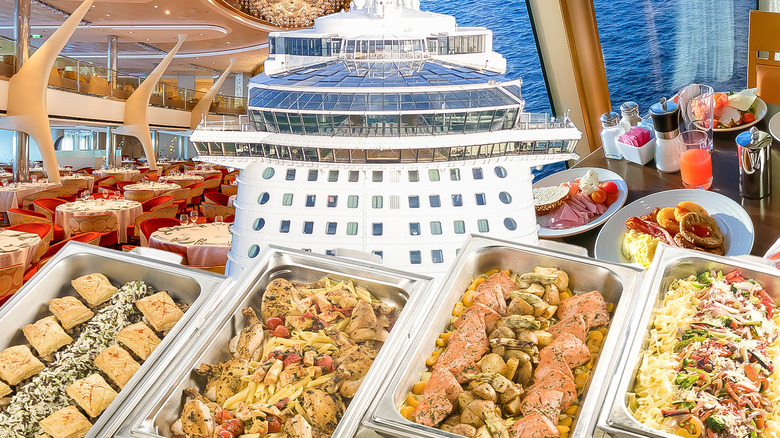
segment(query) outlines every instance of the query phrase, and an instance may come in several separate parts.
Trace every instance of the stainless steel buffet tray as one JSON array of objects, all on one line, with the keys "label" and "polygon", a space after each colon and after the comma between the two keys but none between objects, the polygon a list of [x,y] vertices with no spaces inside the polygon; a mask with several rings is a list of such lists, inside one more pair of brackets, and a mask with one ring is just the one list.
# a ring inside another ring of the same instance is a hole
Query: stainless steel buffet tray
[{"label": "stainless steel buffet tray", "polygon": [[655,313],[663,304],[664,295],[673,280],[699,274],[706,269],[724,270],[724,274],[735,269],[741,270],[744,278],[751,278],[760,282],[770,295],[780,300],[780,271],[768,266],[737,259],[717,256],[697,251],[688,250],[660,245],[656,252],[654,261],[643,282],[641,295],[646,300],[637,304],[638,315],[634,322],[628,340],[626,351],[616,372],[621,374],[619,379],[613,379],[610,383],[606,400],[598,422],[598,428],[615,437],[658,437],[671,438],[677,436],[645,426],[635,419],[628,408],[628,396],[634,389],[636,375],[649,342],[649,332],[652,327]]},{"label": "stainless steel buffet tray", "polygon": [[212,317],[188,342],[169,352],[172,366],[155,371],[154,378],[157,382],[143,399],[138,401],[137,407],[122,425],[116,435],[122,437],[151,437],[170,436],[170,427],[179,417],[183,403],[182,390],[190,386],[203,389],[206,380],[191,371],[202,363],[214,364],[230,359],[227,342],[247,325],[240,309],[250,305],[259,313],[262,295],[269,281],[279,277],[298,282],[314,282],[327,275],[333,280],[350,279],[357,285],[362,285],[381,301],[404,309],[356,395],[345,412],[333,436],[351,436],[357,428],[365,406],[370,403],[377,387],[393,369],[397,354],[404,347],[419,323],[419,311],[426,307],[426,301],[430,299],[431,279],[385,268],[375,265],[270,246],[257,257],[258,261],[212,312]]},{"label": "stainless steel buffet tray", "polygon": [[214,293],[225,280],[224,276],[162,262],[158,260],[76,242],[70,242],[7,302],[0,310],[0,350],[10,346],[28,343],[20,328],[50,315],[47,302],[53,298],[78,295],[69,282],[77,277],[95,272],[102,273],[115,284],[121,285],[129,281],[142,280],[154,287],[158,291],[166,291],[175,300],[192,304],[185,315],[166,336],[111,404],[99,417],[86,437],[101,437],[110,435],[111,426],[122,413],[121,406],[144,387],[145,375],[156,362],[165,365],[164,353],[184,330],[203,303],[215,298]]},{"label": "stainless steel buffet tray", "polygon": [[418,382],[422,372],[426,371],[425,361],[434,347],[436,340],[449,324],[453,305],[459,300],[475,276],[496,268],[507,269],[520,273],[532,271],[534,266],[553,266],[561,268],[569,274],[571,289],[576,292],[585,292],[597,290],[610,302],[615,304],[611,325],[589,383],[585,389],[578,418],[572,427],[570,437],[592,436],[598,412],[606,390],[605,382],[611,377],[628,330],[628,323],[637,299],[636,290],[642,275],[641,270],[626,266],[602,262],[583,257],[541,248],[499,240],[472,236],[461,250],[449,274],[435,296],[432,307],[424,318],[423,324],[412,340],[410,349],[399,356],[398,369],[389,382],[381,391],[364,418],[362,425],[383,435],[410,437],[456,437],[451,433],[413,423],[400,415],[399,409],[414,383]]}]

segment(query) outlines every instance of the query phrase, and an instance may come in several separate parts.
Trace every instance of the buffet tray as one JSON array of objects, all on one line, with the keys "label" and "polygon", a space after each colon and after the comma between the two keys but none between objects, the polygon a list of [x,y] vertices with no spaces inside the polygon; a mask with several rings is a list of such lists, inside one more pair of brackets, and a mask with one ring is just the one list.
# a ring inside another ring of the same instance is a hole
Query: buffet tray
[{"label": "buffet tray", "polygon": [[114,284],[122,285],[129,281],[142,280],[158,291],[166,291],[173,299],[191,304],[189,309],[148,358],[106,410],[100,415],[88,434],[87,438],[109,436],[111,427],[123,413],[121,407],[144,388],[148,373],[154,364],[166,365],[167,359],[165,352],[191,322],[201,305],[216,298],[214,292],[226,278],[220,275],[164,262],[154,259],[77,242],[69,242],[29,281],[0,309],[0,326],[4,329],[0,335],[0,350],[13,345],[28,344],[21,328],[51,314],[47,302],[53,298],[78,295],[71,285],[71,280],[90,273],[103,273]]},{"label": "buffet tray", "polygon": [[725,257],[663,245],[659,245],[653,262],[642,285],[642,296],[645,301],[637,304],[638,315],[632,325],[629,341],[616,373],[621,378],[610,381],[606,400],[598,421],[598,428],[615,437],[658,437],[671,438],[677,436],[645,426],[633,417],[627,406],[629,393],[633,392],[636,375],[641,364],[643,353],[649,345],[649,332],[652,327],[655,311],[662,306],[665,293],[672,282],[677,279],[699,274],[704,270],[712,269],[730,271],[738,267],[743,273],[743,277],[758,280],[775,299],[780,299],[780,272],[769,266],[739,259]]},{"label": "buffet tray", "polygon": [[605,383],[612,375],[628,331],[628,324],[637,300],[636,290],[642,277],[642,270],[628,266],[602,262],[584,257],[523,244],[472,235],[464,246],[440,289],[435,295],[432,306],[406,352],[400,355],[396,373],[382,389],[363,419],[363,426],[384,436],[421,437],[453,437],[457,436],[439,429],[419,425],[404,418],[399,411],[404,399],[423,372],[427,370],[425,362],[435,345],[436,340],[449,324],[453,305],[458,301],[476,276],[492,269],[507,269],[519,273],[532,271],[534,266],[555,266],[569,273],[571,288],[574,292],[600,291],[608,301],[615,304],[612,321],[593,373],[581,399],[579,416],[571,429],[570,437],[589,437],[593,435],[597,416],[606,392]]},{"label": "buffet tray", "polygon": [[352,279],[355,285],[363,285],[379,300],[403,310],[360,387],[332,436],[353,436],[365,408],[370,403],[377,388],[391,371],[398,353],[412,336],[419,321],[419,311],[428,306],[427,302],[431,297],[429,291],[432,279],[389,269],[374,264],[348,260],[301,251],[269,246],[257,257],[257,262],[225,296],[218,308],[212,309],[210,318],[190,341],[168,352],[173,365],[160,370],[155,375],[156,383],[119,428],[116,437],[153,437],[170,436],[170,427],[179,417],[183,403],[182,390],[190,386],[203,388],[206,381],[192,370],[204,362],[214,364],[231,358],[227,344],[247,323],[239,310],[250,305],[259,313],[262,295],[269,282],[275,278],[284,278],[290,281],[309,283],[319,280],[326,275],[333,280]]}]

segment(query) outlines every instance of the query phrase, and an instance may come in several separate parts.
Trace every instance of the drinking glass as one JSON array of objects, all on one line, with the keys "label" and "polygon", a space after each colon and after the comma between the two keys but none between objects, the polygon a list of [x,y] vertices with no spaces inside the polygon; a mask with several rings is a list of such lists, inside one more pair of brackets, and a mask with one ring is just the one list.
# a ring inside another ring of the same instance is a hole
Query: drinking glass
[{"label": "drinking glass", "polygon": [[179,217],[180,223],[184,226],[188,224],[189,220],[189,219],[188,215],[183,213],[184,214],[180,214]]},{"label": "drinking glass", "polygon": [[683,184],[685,188],[700,189],[706,190],[710,188],[713,179],[710,143],[708,143],[707,133],[702,130],[694,130],[681,133],[682,152],[680,159],[680,168]]},{"label": "drinking glass", "polygon": [[192,224],[195,225],[197,221],[198,217],[198,213],[197,210],[193,209],[194,210],[191,210],[189,214]]},{"label": "drinking glass", "polygon": [[32,177],[31,175],[31,180],[33,183],[37,183],[38,178],[36,177],[38,176],[33,175]]},{"label": "drinking glass", "polygon": [[700,131],[705,133],[707,138],[707,148],[711,152],[713,148],[714,97],[714,89],[708,85],[692,84],[681,89],[678,94],[678,102],[681,116],[680,131],[682,133],[693,131]]},{"label": "drinking glass", "polygon": [[219,215],[216,215],[214,218],[214,222],[219,223],[223,222],[224,220],[223,216]]}]

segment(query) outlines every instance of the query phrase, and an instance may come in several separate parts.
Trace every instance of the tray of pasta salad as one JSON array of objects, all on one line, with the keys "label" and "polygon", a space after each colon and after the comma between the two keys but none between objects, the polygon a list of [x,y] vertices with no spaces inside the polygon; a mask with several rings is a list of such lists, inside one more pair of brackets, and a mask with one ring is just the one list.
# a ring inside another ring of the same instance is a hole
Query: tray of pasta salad
[{"label": "tray of pasta salad", "polygon": [[269,246],[257,257],[258,263],[243,275],[203,327],[202,333],[178,350],[173,365],[162,371],[158,380],[117,432],[119,437],[165,437],[276,438],[284,436],[321,437],[353,435],[359,424],[360,415],[373,396],[376,387],[390,371],[398,350],[416,327],[416,311],[426,306],[431,279],[385,268],[379,265]]},{"label": "tray of pasta salad", "polygon": [[450,437],[454,434],[469,437],[591,437],[605,391],[604,382],[609,379],[621,350],[636,298],[635,291],[643,275],[640,270],[556,251],[494,239],[471,236],[461,251],[405,353],[399,356],[396,373],[381,390],[364,417],[363,426],[385,436],[424,437]]},{"label": "tray of pasta salad", "polygon": [[225,277],[91,245],[70,242],[0,309],[0,325],[3,329],[0,339],[0,436],[7,438],[31,438],[45,436],[52,438],[110,436],[113,422],[125,412],[122,407],[144,388],[150,368],[162,358],[200,307],[224,281]]},{"label": "tray of pasta salad", "polygon": [[641,312],[630,338],[629,349],[621,364],[622,375],[610,386],[608,400],[599,418],[599,428],[616,437],[777,437],[780,431],[780,372],[775,361],[780,355],[780,315],[776,308],[776,300],[780,292],[780,273],[772,267],[710,254],[663,246],[642,287],[646,302],[638,306]]}]

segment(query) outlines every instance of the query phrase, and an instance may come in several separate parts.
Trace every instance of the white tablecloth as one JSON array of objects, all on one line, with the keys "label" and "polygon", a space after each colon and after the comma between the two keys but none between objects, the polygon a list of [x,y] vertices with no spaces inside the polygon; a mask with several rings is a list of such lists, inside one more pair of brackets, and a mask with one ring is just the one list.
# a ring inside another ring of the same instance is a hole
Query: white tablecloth
[{"label": "white tablecloth", "polygon": [[112,175],[116,175],[120,180],[127,181],[131,180],[133,176],[140,174],[140,171],[135,169],[101,169],[93,171],[93,175],[98,178],[101,178]]},{"label": "white tablecloth", "polygon": [[36,253],[41,242],[41,238],[36,234],[10,230],[4,230],[0,232],[0,266],[9,266],[19,264],[23,264],[25,270],[29,267]]},{"label": "white tablecloth", "polygon": [[141,183],[128,185],[124,187],[124,191],[143,190],[150,190],[154,191],[154,196],[158,196],[170,191],[182,188],[178,184],[174,183],[168,183],[152,182],[150,183]]},{"label": "white tablecloth", "polygon": [[167,176],[161,177],[160,180],[162,181],[180,183],[198,182],[202,182],[204,178],[202,176],[194,175],[182,174],[184,175]]},{"label": "white tablecloth", "polygon": [[210,223],[193,226],[181,226],[169,228],[162,228],[154,233],[149,237],[148,246],[180,254],[186,254],[188,265],[216,265],[225,266],[232,239],[228,223]]},{"label": "white tablecloth", "polygon": [[65,230],[66,238],[71,237],[68,228],[68,221],[71,217],[78,216],[85,216],[105,213],[109,212],[117,216],[119,230],[118,237],[120,242],[127,242],[126,228],[130,225],[134,224],[135,219],[143,213],[141,203],[122,199],[118,200],[95,200],[91,199],[86,201],[79,201],[63,204],[56,207],[55,222]]},{"label": "white tablecloth", "polygon": [[68,176],[63,176],[62,175],[61,180],[71,179],[86,180],[87,182],[87,187],[89,191],[92,191],[94,185],[95,177],[91,176],[83,175],[66,175]]},{"label": "white tablecloth", "polygon": [[194,169],[196,170],[191,170],[187,171],[187,174],[196,175],[204,177],[204,178],[209,176],[216,175],[221,175],[221,172],[217,170],[199,169]]},{"label": "white tablecloth", "polygon": [[5,179],[9,181],[12,181],[13,179],[13,174],[8,172],[0,172],[0,180]]},{"label": "white tablecloth", "polygon": [[56,183],[21,183],[15,186],[13,183],[5,187],[0,187],[0,212],[5,212],[11,208],[18,208],[20,202],[27,196],[40,191],[52,188],[58,187],[62,184]]}]

